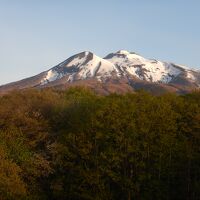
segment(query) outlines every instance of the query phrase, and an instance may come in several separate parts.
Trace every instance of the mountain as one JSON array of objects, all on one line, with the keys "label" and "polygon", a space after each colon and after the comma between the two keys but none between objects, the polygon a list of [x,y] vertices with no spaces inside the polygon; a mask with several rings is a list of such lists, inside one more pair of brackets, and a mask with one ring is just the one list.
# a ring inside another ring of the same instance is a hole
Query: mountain
[{"label": "mountain", "polygon": [[115,53],[112,53],[103,58],[101,58],[94,54],[88,51],[82,52],[71,57],[54,67],[37,75],[23,80],[0,86],[0,93],[5,93],[12,90],[30,88],[37,88],[52,87],[64,89],[73,86],[81,85],[89,87],[100,93],[106,94],[112,92],[117,92],[121,93],[138,89],[144,89],[152,92],[158,94],[168,91],[180,93],[185,93],[195,89],[198,89],[200,85],[200,71],[183,66],[167,62],[163,62],[152,59],[147,59],[133,52],[129,52],[125,50],[121,50]]}]

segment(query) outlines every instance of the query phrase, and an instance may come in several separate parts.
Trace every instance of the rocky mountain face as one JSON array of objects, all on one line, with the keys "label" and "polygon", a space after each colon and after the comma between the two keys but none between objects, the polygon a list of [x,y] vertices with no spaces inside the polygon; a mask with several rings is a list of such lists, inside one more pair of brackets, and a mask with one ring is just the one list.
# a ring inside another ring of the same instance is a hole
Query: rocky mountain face
[{"label": "rocky mountain face", "polygon": [[5,93],[12,90],[18,89],[33,88],[33,87],[37,88],[52,87],[64,89],[73,86],[78,86],[82,85],[93,89],[97,92],[105,94],[113,92],[124,93],[124,92],[133,91],[137,89],[144,89],[152,92],[158,94],[165,92],[171,92],[184,93],[200,88],[200,71],[191,69],[186,67],[171,63],[151,59],[147,59],[137,54],[123,50],[113,53],[112,53],[103,58],[101,58],[90,52],[84,52],[74,55],[63,62],[52,68],[35,76],[5,85],[0,86],[0,93]]}]

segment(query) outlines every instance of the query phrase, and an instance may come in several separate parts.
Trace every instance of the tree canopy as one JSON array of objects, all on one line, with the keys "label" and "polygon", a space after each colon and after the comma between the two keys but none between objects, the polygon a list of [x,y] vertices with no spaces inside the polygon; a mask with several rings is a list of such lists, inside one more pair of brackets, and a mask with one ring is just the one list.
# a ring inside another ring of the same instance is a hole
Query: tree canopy
[{"label": "tree canopy", "polygon": [[143,91],[121,95],[113,94],[106,96],[99,96],[84,88],[73,88],[65,91],[58,91],[51,89],[17,91],[0,97],[0,199],[5,200],[41,200],[50,199],[55,200],[59,199],[84,200],[119,200],[123,199],[132,200],[168,200],[172,199],[179,200],[189,199],[194,200],[200,199],[200,91],[181,96],[174,94],[165,94],[161,96],[155,96]]}]

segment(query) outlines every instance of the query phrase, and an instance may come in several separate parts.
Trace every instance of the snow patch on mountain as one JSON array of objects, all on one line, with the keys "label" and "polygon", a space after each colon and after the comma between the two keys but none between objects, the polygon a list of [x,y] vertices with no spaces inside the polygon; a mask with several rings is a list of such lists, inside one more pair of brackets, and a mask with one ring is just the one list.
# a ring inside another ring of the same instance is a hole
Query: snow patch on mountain
[{"label": "snow patch on mountain", "polygon": [[131,75],[135,76],[140,79],[149,81],[154,82],[160,82],[167,83],[171,81],[173,77],[175,77],[181,73],[181,70],[173,66],[172,64],[168,63],[161,62],[156,60],[152,60],[146,59],[139,55],[134,53],[130,53],[126,51],[122,50],[114,54],[111,54],[104,58],[106,59],[112,63],[118,66],[119,66],[120,69],[126,73],[127,72]]},{"label": "snow patch on mountain", "polygon": [[68,76],[67,82],[72,82],[75,80],[82,80],[90,78],[96,78],[100,81],[103,79],[110,77],[115,73],[119,78],[120,74],[116,66],[110,62],[97,56],[90,52],[86,51],[76,55],[68,59],[52,69],[48,71],[47,75],[46,76],[41,82],[42,85],[56,80],[63,77],[64,76]]},{"label": "snow patch on mountain", "polygon": [[187,71],[186,77],[192,81],[193,82],[197,81],[196,80],[196,78],[192,72],[193,71]]},{"label": "snow patch on mountain", "polygon": [[115,66],[111,63],[93,54],[92,55],[92,59],[84,65],[81,62],[80,68],[80,72],[78,74],[80,77],[80,79],[84,79],[94,77],[96,75],[98,77],[107,77],[111,76],[111,73],[116,70]]},{"label": "snow patch on mountain", "polygon": [[58,72],[52,69],[48,71],[45,78],[43,80],[42,78],[41,85],[44,85],[50,82],[54,81],[63,77],[63,74],[62,73],[58,73]]}]

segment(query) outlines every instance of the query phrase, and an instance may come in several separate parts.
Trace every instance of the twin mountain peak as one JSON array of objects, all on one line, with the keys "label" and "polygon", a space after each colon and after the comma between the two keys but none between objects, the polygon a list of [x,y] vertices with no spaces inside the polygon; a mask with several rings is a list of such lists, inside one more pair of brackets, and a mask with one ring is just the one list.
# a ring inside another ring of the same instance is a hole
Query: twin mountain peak
[{"label": "twin mountain peak", "polygon": [[163,62],[152,59],[147,59],[135,53],[124,50],[120,50],[115,53],[112,53],[103,58],[100,57],[88,51],[82,52],[71,57],[54,67],[35,76],[2,86],[0,88],[0,94],[15,89],[22,89],[35,87],[38,88],[48,87],[65,88],[75,85],[83,85],[91,88],[101,93],[120,92],[118,93],[132,91],[136,89],[144,89],[152,91],[156,93],[161,93],[166,91],[170,91],[180,93],[184,93],[199,88],[200,84],[200,71],[183,66],[168,62]]}]

